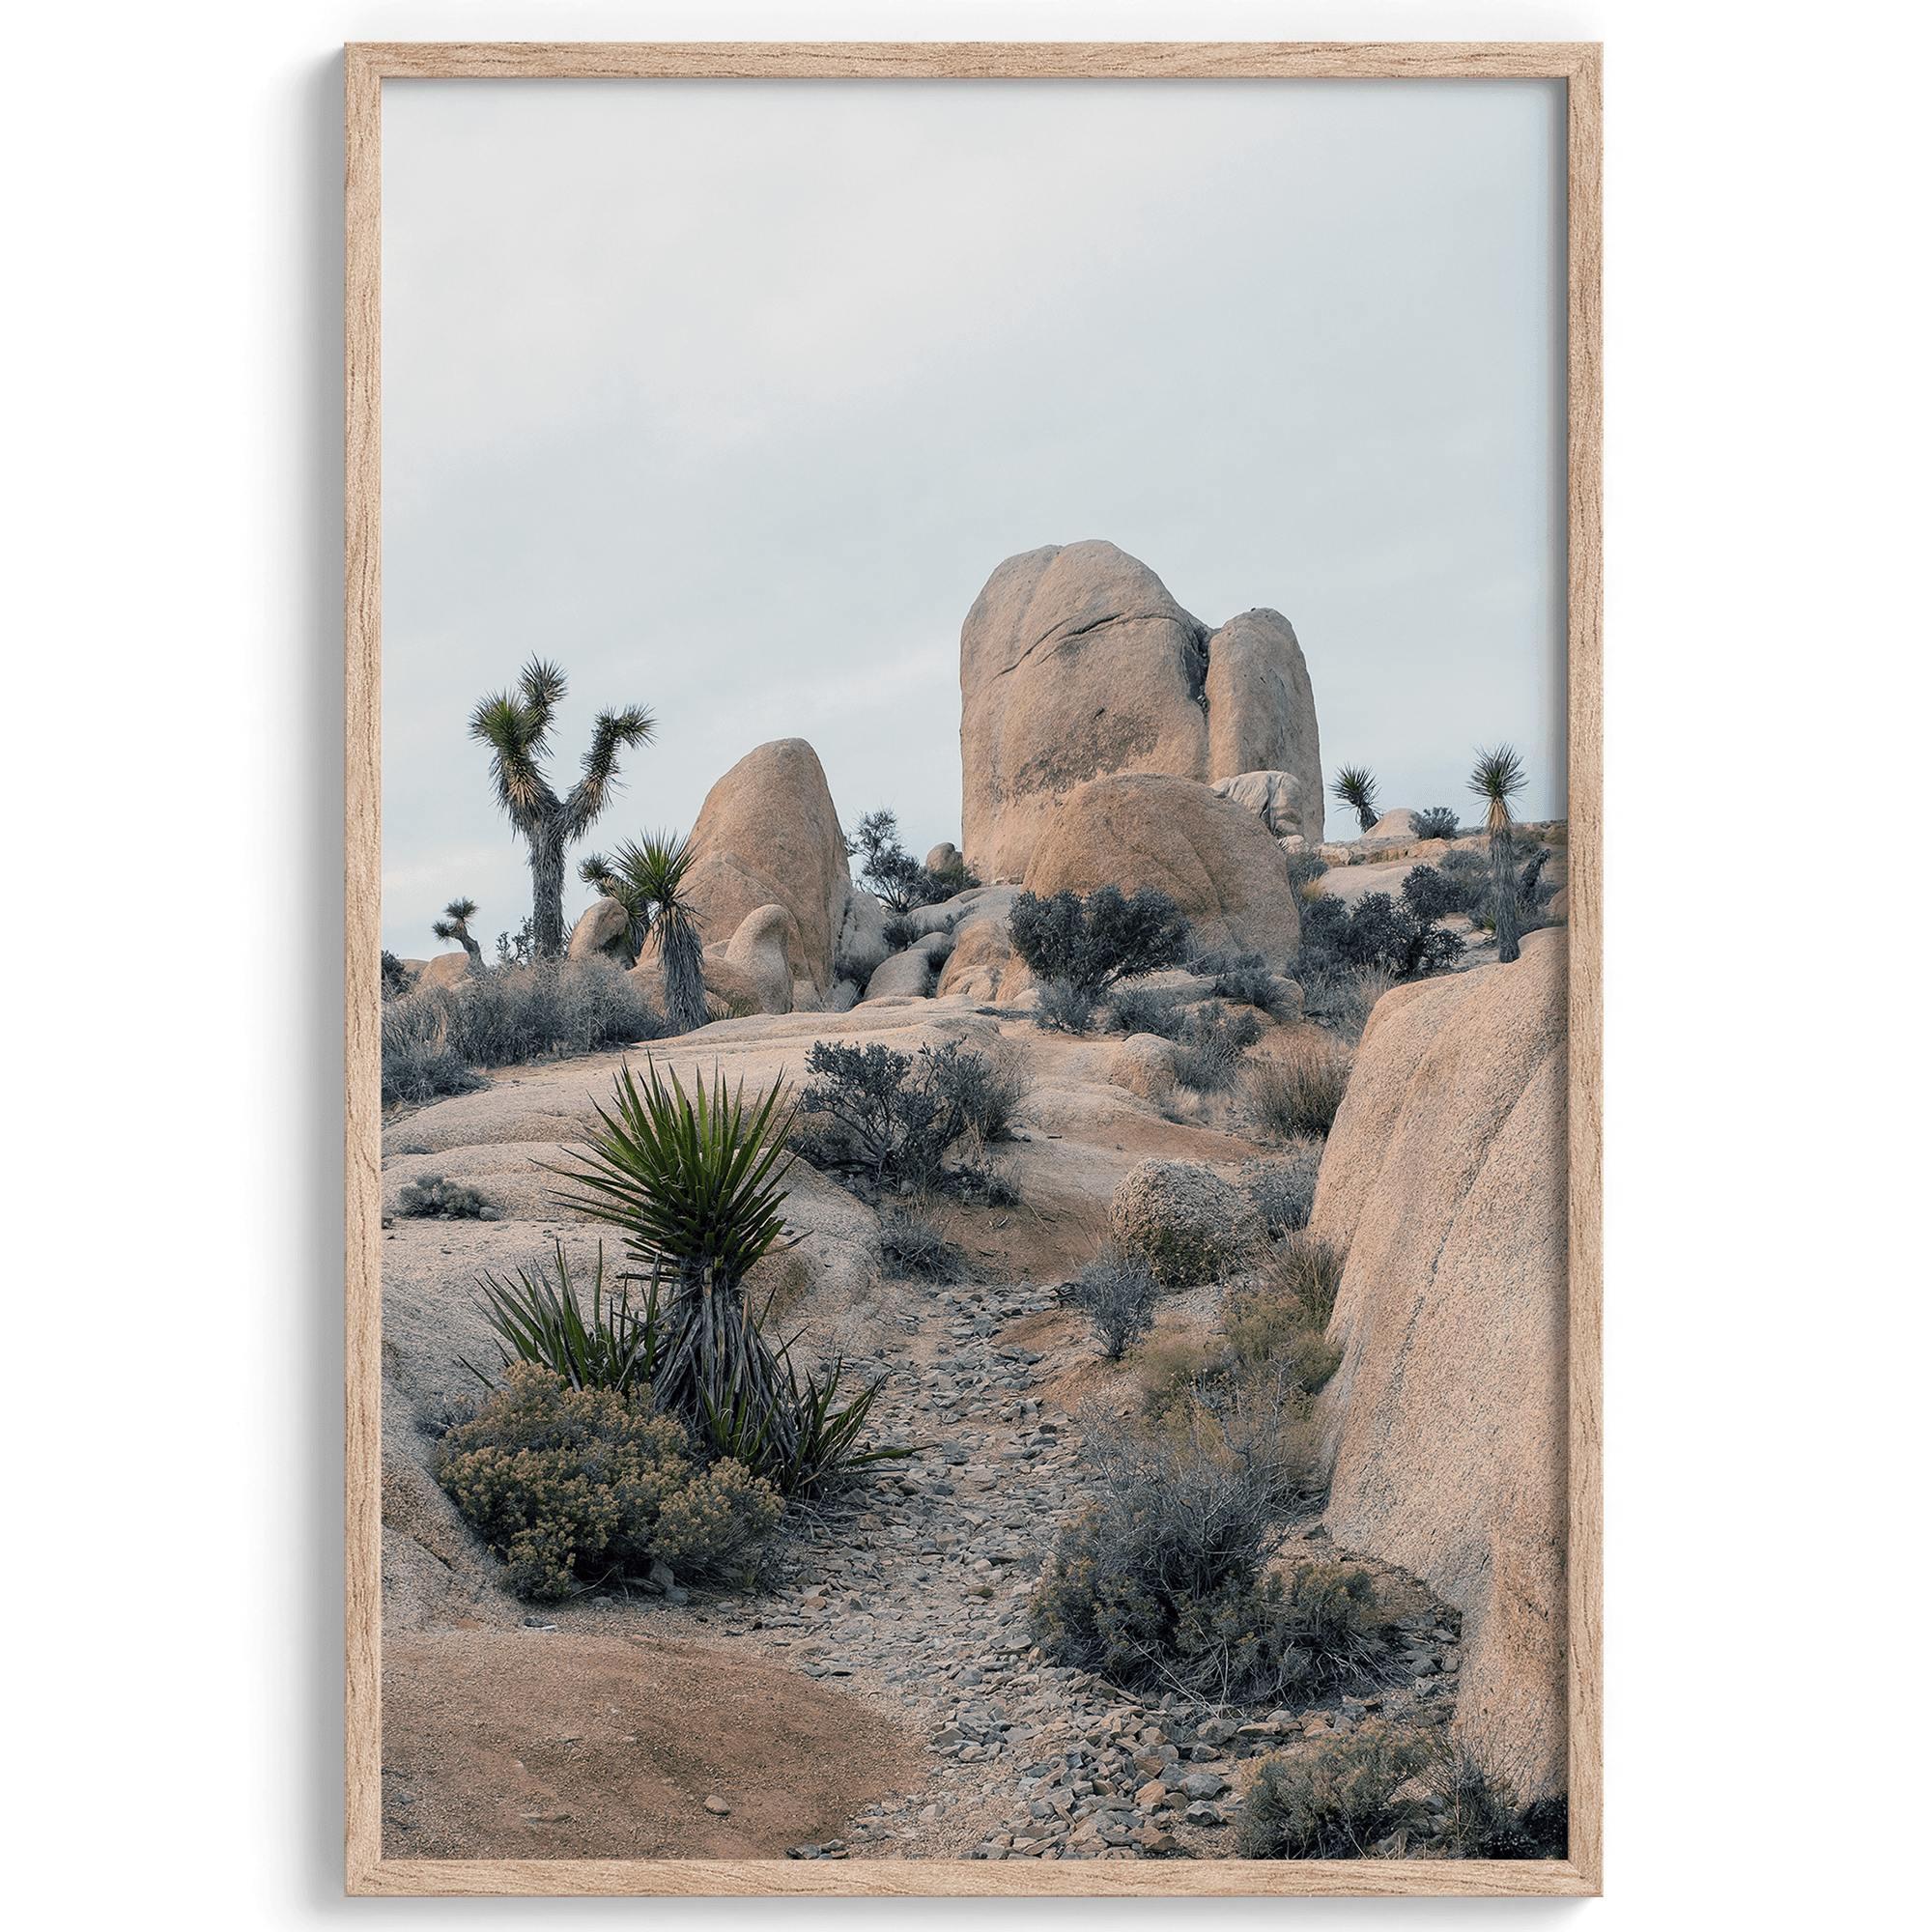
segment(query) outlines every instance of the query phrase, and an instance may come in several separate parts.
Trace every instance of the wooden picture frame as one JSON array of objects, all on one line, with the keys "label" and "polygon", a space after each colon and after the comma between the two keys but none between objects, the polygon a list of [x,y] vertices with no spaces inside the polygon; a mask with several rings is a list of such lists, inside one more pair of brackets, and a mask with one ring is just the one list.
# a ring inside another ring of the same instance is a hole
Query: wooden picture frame
[{"label": "wooden picture frame", "polygon": [[[347,1890],[354,1895],[1595,1895],[1602,1890],[1602,49],[1596,44],[352,44],[346,50]],[[381,1851],[381,208],[382,85],[390,78],[1555,78],[1568,84],[1568,788],[1571,860],[1569,1135],[1569,1859],[1560,1861],[785,1863],[782,1861],[386,1861]]]}]

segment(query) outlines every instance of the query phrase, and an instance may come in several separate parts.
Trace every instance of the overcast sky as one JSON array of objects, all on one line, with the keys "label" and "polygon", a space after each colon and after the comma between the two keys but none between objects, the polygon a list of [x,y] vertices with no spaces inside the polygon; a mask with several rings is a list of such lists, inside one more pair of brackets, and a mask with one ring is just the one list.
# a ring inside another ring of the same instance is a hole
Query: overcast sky
[{"label": "overcast sky", "polygon": [[[552,772],[571,783],[597,710],[639,701],[657,713],[657,744],[623,756],[623,789],[570,864],[566,918],[589,900],[576,859],[646,828],[691,828],[710,784],[757,743],[799,734],[818,750],[842,821],[890,805],[914,854],[960,834],[958,629],[977,592],[1003,558],[1043,545],[1105,537],[1153,568],[1182,607],[1212,627],[1258,604],[1292,619],[1312,673],[1325,769],[1368,763],[1386,805],[1476,807],[1464,784],[1476,745],[1511,740],[1528,763],[1524,817],[1561,810],[1562,464],[1560,84],[1534,82],[425,82],[384,84],[384,947],[416,957],[441,950],[428,924],[454,895],[475,897],[488,940],[529,911],[529,876],[466,722],[535,652],[568,671]],[[1348,836],[1353,817],[1330,802],[1330,836]]]}]

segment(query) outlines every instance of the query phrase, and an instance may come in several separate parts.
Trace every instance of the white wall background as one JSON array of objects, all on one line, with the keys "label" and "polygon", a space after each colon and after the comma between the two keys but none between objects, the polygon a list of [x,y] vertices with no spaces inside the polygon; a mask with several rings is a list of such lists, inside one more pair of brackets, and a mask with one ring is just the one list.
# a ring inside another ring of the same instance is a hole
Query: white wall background
[{"label": "white wall background", "polygon": [[[339,1897],[339,67],[345,38],[1604,38],[1609,43],[1609,1898],[1595,1905],[1298,1906],[1298,1925],[1895,1923],[1907,1915],[1898,1856],[1918,1835],[1915,1760],[1922,1247],[1923,212],[1908,173],[1918,161],[1918,10],[1599,0],[1597,4],[428,4],[83,1],[14,19],[6,141],[8,693],[18,707],[8,960],[11,1904],[24,1925],[280,1927],[404,1916],[441,1926],[635,1922],[639,1908],[605,1903],[345,1904]],[[890,1907],[702,1902],[672,1907],[683,1924],[885,1924]],[[918,1908],[931,1923],[1064,1922],[1045,1903]],[[1227,1922],[1272,1922],[1278,1908],[1230,1903]],[[1158,1903],[1108,1908],[1108,1918],[1156,1922]]]}]

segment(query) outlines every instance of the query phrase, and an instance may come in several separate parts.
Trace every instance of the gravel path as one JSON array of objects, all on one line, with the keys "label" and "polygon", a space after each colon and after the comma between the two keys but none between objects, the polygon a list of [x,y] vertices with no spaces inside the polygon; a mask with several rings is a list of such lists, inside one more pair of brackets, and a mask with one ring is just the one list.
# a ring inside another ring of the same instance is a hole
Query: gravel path
[{"label": "gravel path", "polygon": [[1362,1701],[1332,1693],[1311,1705],[1256,1710],[1129,1694],[1090,1675],[1045,1664],[1028,1633],[1028,1602],[1061,1527],[1093,1498],[1080,1463],[1078,1426],[1036,1393],[1094,1354],[1084,1340],[1041,1355],[1007,1331],[1039,1332],[1059,1292],[1023,1285],[943,1293],[936,1310],[909,1329],[873,1418],[887,1445],[930,1444],[921,1456],[893,1463],[801,1524],[774,1596],[654,1605],[642,1624],[652,1634],[739,1645],[862,1697],[923,1740],[931,1772],[921,1788],[895,1794],[850,1821],[842,1839],[798,1848],[791,1856],[904,1859],[1232,1857],[1245,1758],[1305,1750],[1372,1711],[1410,1723],[1445,1723],[1455,1710],[1460,1618],[1405,1573],[1336,1548],[1320,1524],[1303,1532],[1305,1555],[1362,1562],[1401,1616],[1411,1644],[1399,1684]]}]

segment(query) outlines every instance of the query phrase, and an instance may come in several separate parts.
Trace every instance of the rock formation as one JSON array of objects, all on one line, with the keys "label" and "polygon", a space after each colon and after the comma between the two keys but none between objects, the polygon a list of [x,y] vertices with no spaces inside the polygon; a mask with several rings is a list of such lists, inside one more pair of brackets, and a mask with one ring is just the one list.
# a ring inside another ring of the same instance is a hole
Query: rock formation
[{"label": "rock formation", "polygon": [[1116,1245],[1141,1253],[1156,1280],[1169,1289],[1184,1289],[1218,1278],[1264,1246],[1260,1220],[1249,1198],[1203,1165],[1149,1159],[1141,1161],[1116,1188],[1111,1205],[1111,1230]]},{"label": "rock formation", "polygon": [[568,961],[579,962],[599,957],[608,958],[626,969],[633,963],[629,943],[630,914],[622,902],[612,897],[600,897],[592,902],[580,917],[571,932],[567,953]]},{"label": "rock formation", "polygon": [[[796,918],[786,906],[774,902],[749,913],[728,941],[705,948],[702,966],[706,987],[733,1005],[769,1015],[789,1012],[798,1005],[792,962],[802,952]],[[821,997],[816,987],[811,987],[810,1004],[816,1007]]]},{"label": "rock formation", "polygon": [[1567,1772],[1567,978],[1564,934],[1550,929],[1526,937],[1520,959],[1397,988],[1376,1005],[1326,1148],[1310,1230],[1348,1251],[1329,1338],[1344,1349],[1341,1368],[1321,1398],[1333,1480],[1326,1524],[1338,1540],[1408,1569],[1464,1613],[1460,1728],[1493,1745],[1514,1767],[1525,1799],[1564,1789]]},{"label": "rock formation", "polygon": [[1214,632],[1178,606],[1154,573],[1109,543],[1090,541],[1026,553],[998,566],[967,615],[961,634],[963,839],[966,862],[988,884],[1023,877],[1039,832],[1058,802],[1087,780],[1122,771],[1156,772],[1200,782],[1259,770],[1282,770],[1300,781],[1303,837],[1320,838],[1322,808],[1319,743],[1310,681],[1291,625],[1273,611],[1250,611]]},{"label": "rock formation", "polygon": [[1046,823],[1028,865],[1026,889],[1044,898],[1065,889],[1084,895],[1112,883],[1127,894],[1154,888],[1170,895],[1193,923],[1202,947],[1261,952],[1277,971],[1292,962],[1299,947],[1299,920],[1286,869],[1272,838],[1255,813],[1197,782],[1150,773],[1127,773],[1088,781],[1074,788]]},{"label": "rock formation", "polygon": [[1301,781],[1291,773],[1263,769],[1217,781],[1209,787],[1218,795],[1227,797],[1254,811],[1274,838],[1301,837]]},{"label": "rock formation", "polygon": [[686,887],[706,948],[730,942],[749,915],[773,904],[782,905],[796,922],[796,950],[790,959],[790,979],[808,981],[820,999],[832,989],[835,945],[844,934],[848,919],[859,924],[842,834],[821,765],[810,743],[794,737],[762,745],[738,761],[708,793],[691,837],[694,859]]}]

